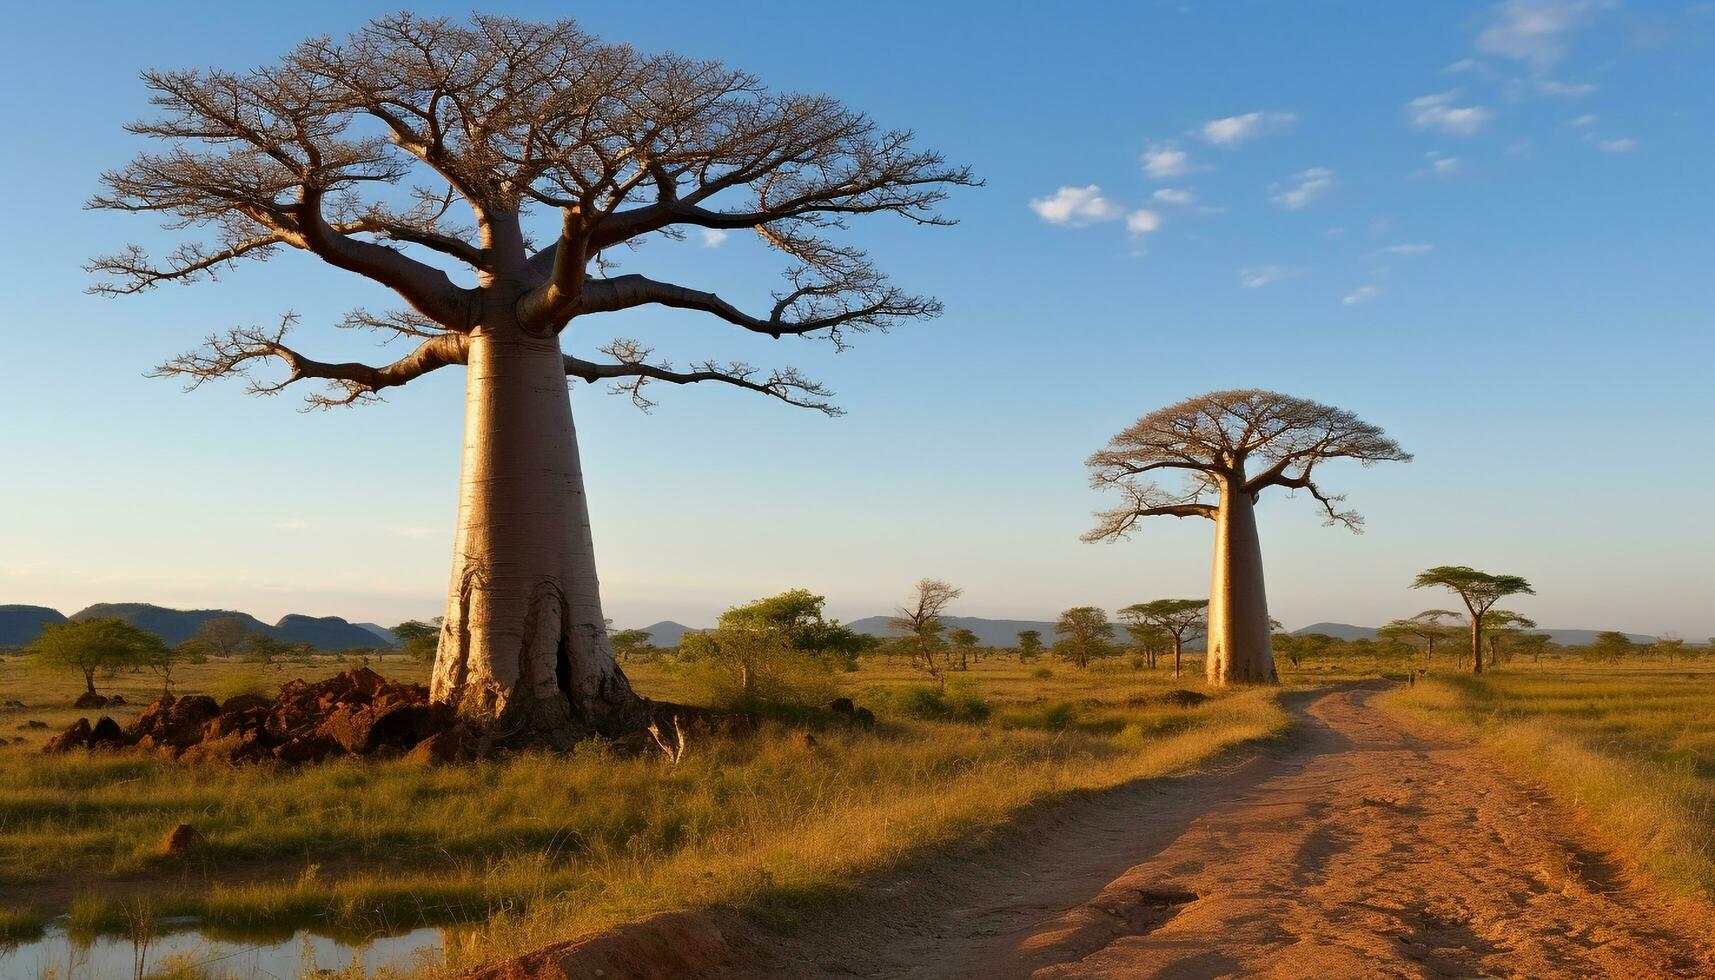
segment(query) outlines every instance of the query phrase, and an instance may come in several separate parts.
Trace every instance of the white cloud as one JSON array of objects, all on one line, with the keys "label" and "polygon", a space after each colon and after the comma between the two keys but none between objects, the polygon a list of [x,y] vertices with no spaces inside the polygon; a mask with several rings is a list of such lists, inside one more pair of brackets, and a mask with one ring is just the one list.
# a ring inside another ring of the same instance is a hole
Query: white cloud
[{"label": "white cloud", "polygon": [[1270,201],[1287,211],[1301,209],[1330,190],[1335,185],[1335,177],[1332,170],[1322,167],[1314,167],[1294,175],[1289,181],[1270,185]]},{"label": "white cloud", "polygon": [[1296,120],[1296,115],[1290,112],[1270,111],[1255,111],[1248,113],[1212,120],[1204,124],[1198,132],[1205,141],[1215,145],[1228,146],[1236,145],[1260,134],[1266,128],[1288,125]]},{"label": "white cloud", "polygon": [[1433,251],[1434,245],[1423,243],[1404,243],[1384,247],[1379,251],[1384,254],[1401,255],[1420,255]]},{"label": "white cloud", "polygon": [[1353,290],[1343,297],[1342,303],[1349,306],[1364,303],[1374,299],[1382,293],[1381,287],[1374,285],[1364,285]]},{"label": "white cloud", "polygon": [[1406,106],[1412,124],[1418,128],[1436,129],[1451,135],[1471,136],[1481,129],[1493,116],[1492,111],[1482,106],[1456,106],[1451,104],[1458,94],[1452,91],[1423,96],[1412,100]]},{"label": "white cloud", "polygon": [[1576,128],[1586,128],[1594,124],[1597,120],[1597,116],[1590,114],[1583,114],[1569,121],[1566,125]]},{"label": "white cloud", "polygon": [[718,248],[728,237],[728,232],[720,229],[700,229],[699,233],[703,247],[710,248]]},{"label": "white cloud", "polygon": [[1161,224],[1161,218],[1158,212],[1140,208],[1127,215],[1126,222],[1127,230],[1131,233],[1137,235],[1145,234],[1157,230]]},{"label": "white cloud", "polygon": [[1532,144],[1529,139],[1521,139],[1509,145],[1505,150],[1508,155],[1515,156],[1522,156],[1530,151]]},{"label": "white cloud", "polygon": [[1595,142],[1598,148],[1607,153],[1621,154],[1631,152],[1637,148],[1637,142],[1630,138],[1616,138],[1612,139],[1600,139]]},{"label": "white cloud", "polygon": [[1078,226],[1117,219],[1124,214],[1123,208],[1103,196],[1100,186],[1094,184],[1083,187],[1061,186],[1053,196],[1032,199],[1028,206],[1044,220],[1052,224]]},{"label": "white cloud", "polygon": [[1162,188],[1154,191],[1152,197],[1155,201],[1166,204],[1182,206],[1188,206],[1194,204],[1197,199],[1195,193],[1189,190],[1173,188]]},{"label": "white cloud", "polygon": [[1545,70],[1565,57],[1576,34],[1590,24],[1599,12],[1613,6],[1612,0],[1504,0],[1491,9],[1492,20],[1477,36],[1476,45],[1479,50],[1528,63],[1538,71]]},{"label": "white cloud", "polygon": [[1297,270],[1277,265],[1263,265],[1265,266],[1249,267],[1238,270],[1239,286],[1245,289],[1261,288],[1285,280],[1297,274]]},{"label": "white cloud", "polygon": [[1448,156],[1436,151],[1425,153],[1425,157],[1428,162],[1424,169],[1418,171],[1413,175],[1418,177],[1449,178],[1454,177],[1463,172],[1464,164],[1460,158]]},{"label": "white cloud", "polygon": [[1170,142],[1154,144],[1142,154],[1143,170],[1151,177],[1158,180],[1181,176],[1191,173],[1194,168],[1188,153],[1177,148],[1176,144]]}]

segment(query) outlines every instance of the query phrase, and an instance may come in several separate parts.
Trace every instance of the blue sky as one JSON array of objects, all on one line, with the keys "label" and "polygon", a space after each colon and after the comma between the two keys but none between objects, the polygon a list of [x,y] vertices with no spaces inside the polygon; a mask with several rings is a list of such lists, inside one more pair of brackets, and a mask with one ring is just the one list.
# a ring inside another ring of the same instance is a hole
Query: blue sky
[{"label": "blue sky", "polygon": [[[667,310],[574,326],[567,346],[587,351],[615,334],[643,338],[680,362],[715,356],[798,366],[836,389],[847,416],[833,420],[734,391],[673,389],[650,416],[594,387],[574,390],[609,613],[623,626],[671,618],[698,625],[733,603],[797,585],[823,592],[843,618],[885,612],[924,574],[965,586],[959,613],[1022,618],[1206,591],[1210,529],[1205,522],[1160,521],[1126,545],[1088,546],[1077,541],[1099,499],[1086,488],[1082,458],[1143,411],[1216,387],[1262,386],[1345,406],[1384,427],[1418,458],[1408,465],[1331,467],[1326,478],[1370,519],[1364,536],[1321,527],[1308,499],[1267,498],[1260,511],[1272,610],[1291,627],[1322,619],[1374,623],[1442,602],[1404,587],[1419,568],[1453,562],[1529,576],[1540,593],[1515,605],[1546,625],[1715,634],[1715,518],[1710,511],[1715,222],[1715,4],[1546,0],[1495,4],[1262,3],[1085,5],[757,3],[736,17],[711,4],[497,4],[484,11],[572,17],[607,39],[729,61],[781,88],[826,91],[972,166],[988,185],[954,194],[952,230],[875,220],[853,234],[905,286],[943,298],[946,315],[835,353],[825,345],[743,336]],[[231,384],[187,394],[142,373],[214,330],[300,312],[299,342],[315,356],[381,358],[372,341],[330,327],[351,306],[386,304],[380,289],[289,254],[201,284],[118,301],[84,296],[86,259],[127,242],[169,242],[142,217],[81,211],[101,169],[120,165],[140,147],[120,126],[147,111],[141,68],[263,64],[309,33],[344,33],[389,4],[173,5],[65,4],[11,10],[0,90],[9,233],[0,238],[6,293],[0,373],[0,600],[64,608],[123,599],[392,621],[438,613],[449,558],[461,419],[460,374],[446,370],[367,409],[302,415],[294,398],[253,399]],[[737,234],[718,244],[657,242],[624,259],[625,267],[758,301],[776,281],[778,262]],[[433,3],[416,9],[462,16],[465,6]]]}]

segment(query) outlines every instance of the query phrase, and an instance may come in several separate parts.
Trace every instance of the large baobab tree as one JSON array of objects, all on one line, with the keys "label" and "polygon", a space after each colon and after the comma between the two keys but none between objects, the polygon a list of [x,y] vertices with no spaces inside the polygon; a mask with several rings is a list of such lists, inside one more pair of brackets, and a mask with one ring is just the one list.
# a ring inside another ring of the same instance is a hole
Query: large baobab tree
[{"label": "large baobab tree", "polygon": [[[1192,398],[1145,415],[1089,458],[1092,487],[1122,494],[1122,505],[1098,514],[1097,526],[1085,535],[1085,541],[1125,539],[1143,517],[1163,516],[1208,518],[1215,523],[1215,544],[1208,614],[1206,672],[1210,684],[1276,683],[1260,545],[1253,507],[1263,491],[1273,487],[1307,491],[1326,511],[1328,524],[1360,531],[1362,520],[1355,512],[1339,508],[1344,497],[1326,494],[1314,478],[1318,466],[1331,459],[1354,459],[1364,464],[1412,458],[1378,428],[1339,408],[1268,391],[1247,389],[1220,391]],[[1184,474],[1184,486],[1170,491],[1154,481],[1163,472]]]},{"label": "large baobab tree", "polygon": [[1459,596],[1467,609],[1472,673],[1481,673],[1483,669],[1484,618],[1499,599],[1516,594],[1534,594],[1534,590],[1527,580],[1519,576],[1490,574],[1465,566],[1436,566],[1418,574],[1412,583],[1411,588],[1446,588]]},{"label": "large baobab tree", "polygon": [[[890,213],[924,225],[947,223],[936,209],[951,187],[975,183],[968,172],[827,96],[772,92],[749,74],[712,62],[604,43],[568,21],[540,23],[480,15],[465,23],[400,14],[379,18],[345,40],[309,39],[272,64],[249,71],[153,70],[142,76],[161,115],[130,127],[168,145],[107,174],[92,207],[161,214],[170,228],[199,232],[157,260],[135,246],[92,262],[104,293],[136,293],[163,283],[206,279],[242,260],[299,252],[388,288],[405,304],[398,312],[353,311],[341,325],[376,329],[417,346],[388,365],[325,362],[300,352],[288,336],[292,315],[271,328],[235,328],[159,369],[195,385],[276,363],[284,374],[251,379],[250,390],[268,395],[302,382],[327,382],[308,402],[321,407],[359,403],[449,365],[466,366],[466,415],[459,511],[447,607],[432,679],[433,696],[508,736],[555,743],[636,723],[642,705],[613,659],[602,608],[567,379],[608,382],[645,408],[650,383],[728,385],[831,413],[827,390],[793,370],[704,362],[678,370],[633,339],[602,343],[577,328],[604,315],[653,305],[691,311],[753,334],[815,336],[843,345],[856,333],[938,313],[938,303],[894,287],[859,250],[835,238],[853,216]],[[613,255],[650,239],[749,230],[786,260],[785,282],[757,313],[712,292],[635,273],[611,274]],[[604,356],[566,353],[564,340]]]}]

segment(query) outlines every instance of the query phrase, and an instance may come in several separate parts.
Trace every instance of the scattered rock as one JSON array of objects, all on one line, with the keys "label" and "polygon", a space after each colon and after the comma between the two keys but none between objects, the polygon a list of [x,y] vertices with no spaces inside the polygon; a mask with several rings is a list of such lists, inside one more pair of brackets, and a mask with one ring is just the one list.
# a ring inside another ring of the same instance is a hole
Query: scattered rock
[{"label": "scattered rock", "polygon": [[124,706],[128,704],[127,700],[122,695],[116,694],[107,698],[105,706],[110,707]]},{"label": "scattered rock", "polygon": [[181,856],[204,843],[204,836],[190,824],[181,823],[172,829],[163,840],[161,847],[161,853],[172,856]]},{"label": "scattered rock", "polygon": [[480,743],[475,734],[463,725],[456,725],[452,727],[429,736],[421,741],[405,755],[405,761],[422,764],[445,764],[466,761],[476,758],[480,753]]},{"label": "scattered rock", "polygon": [[804,747],[810,749],[814,749],[818,744],[815,736],[808,731],[801,733],[801,741]]},{"label": "scattered rock", "polygon": [[87,748],[92,730],[88,718],[81,718],[63,732],[51,738],[45,745],[43,751],[49,753],[70,751],[75,748]]},{"label": "scattered rock", "polygon": [[78,696],[72,706],[78,709],[104,708],[108,703],[108,698],[92,692],[85,692]]},{"label": "scattered rock", "polygon": [[854,702],[849,698],[845,697],[838,697],[829,702],[826,707],[830,711],[835,713],[849,716],[853,714],[855,710]]},{"label": "scattered rock", "polygon": [[46,729],[50,727],[47,722],[42,721],[38,719],[30,719],[21,723],[18,727],[20,729]]},{"label": "scattered rock", "polygon": [[868,729],[872,729],[876,723],[876,718],[872,710],[865,707],[858,707],[854,710],[853,719],[861,728]]},{"label": "scattered rock", "polygon": [[237,713],[256,708],[266,708],[272,705],[272,699],[260,695],[252,694],[238,694],[230,697],[220,704],[219,711],[222,715]]}]

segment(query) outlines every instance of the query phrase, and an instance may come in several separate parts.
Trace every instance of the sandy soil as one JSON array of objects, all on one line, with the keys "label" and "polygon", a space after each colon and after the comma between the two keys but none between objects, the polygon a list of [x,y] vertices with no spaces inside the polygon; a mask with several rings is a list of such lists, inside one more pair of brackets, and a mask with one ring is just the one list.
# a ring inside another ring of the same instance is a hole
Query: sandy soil
[{"label": "sandy soil", "polygon": [[[737,977],[1318,977],[1715,977],[1715,910],[1654,893],[1597,852],[1572,811],[1499,773],[1480,751],[1403,725],[1373,706],[1374,686],[1292,698],[1300,722],[1289,743],[1197,777],[1151,781],[1039,811],[996,839],[870,884],[865,897],[786,939],[766,936],[731,917],[668,915],[640,925],[639,945],[620,933],[543,954],[512,976],[590,976],[599,961],[630,975]],[[657,973],[642,945],[701,951]],[[616,949],[642,956],[609,959]]]}]

